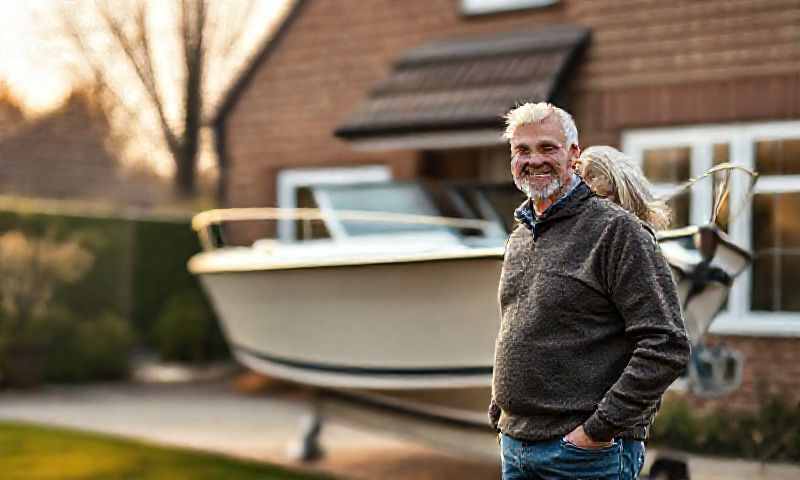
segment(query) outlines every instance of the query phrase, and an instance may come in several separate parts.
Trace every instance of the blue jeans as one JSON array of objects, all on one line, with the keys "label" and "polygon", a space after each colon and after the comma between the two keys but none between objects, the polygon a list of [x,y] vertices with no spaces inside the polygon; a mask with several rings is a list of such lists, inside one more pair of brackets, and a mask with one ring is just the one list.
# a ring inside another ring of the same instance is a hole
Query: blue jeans
[{"label": "blue jeans", "polygon": [[636,480],[644,464],[645,448],[642,441],[616,439],[611,447],[599,449],[583,449],[561,439],[538,441],[519,440],[503,434],[501,440],[502,480],[559,480],[563,479]]}]

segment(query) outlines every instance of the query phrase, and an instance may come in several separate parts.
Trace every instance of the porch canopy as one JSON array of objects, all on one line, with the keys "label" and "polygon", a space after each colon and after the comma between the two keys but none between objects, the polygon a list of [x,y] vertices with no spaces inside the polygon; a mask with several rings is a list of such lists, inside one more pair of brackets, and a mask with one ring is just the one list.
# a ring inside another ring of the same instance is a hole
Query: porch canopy
[{"label": "porch canopy", "polygon": [[369,95],[335,132],[336,136],[351,141],[356,148],[375,150],[405,148],[428,149],[494,145],[502,143],[503,114],[515,105],[530,101],[554,101],[563,80],[590,36],[588,29],[574,25],[557,25],[544,28],[471,37],[462,37],[433,42],[411,50],[396,61],[389,77],[378,83]]}]

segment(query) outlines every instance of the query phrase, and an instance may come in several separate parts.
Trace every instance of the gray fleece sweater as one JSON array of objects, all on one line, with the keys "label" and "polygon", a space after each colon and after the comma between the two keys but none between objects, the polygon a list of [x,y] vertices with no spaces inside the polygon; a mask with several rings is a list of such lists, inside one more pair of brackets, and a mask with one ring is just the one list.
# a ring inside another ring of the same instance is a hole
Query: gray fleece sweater
[{"label": "gray fleece sweater", "polygon": [[515,228],[507,244],[499,288],[502,321],[495,352],[492,406],[489,413],[495,426],[511,437],[536,441],[562,436],[582,424],[589,437],[601,442],[616,437],[644,439],[665,389],[686,369],[690,350],[673,279],[651,230],[623,208],[592,194],[584,183],[542,218]]}]

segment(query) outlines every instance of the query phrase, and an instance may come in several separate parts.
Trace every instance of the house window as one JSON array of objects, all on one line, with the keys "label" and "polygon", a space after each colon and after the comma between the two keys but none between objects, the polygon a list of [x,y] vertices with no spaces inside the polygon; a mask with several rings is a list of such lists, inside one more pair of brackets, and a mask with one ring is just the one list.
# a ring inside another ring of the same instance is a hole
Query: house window
[{"label": "house window", "polygon": [[549,6],[558,3],[558,0],[461,0],[461,11],[466,15],[477,15],[539,7]]},{"label": "house window", "polygon": [[[691,153],[690,148],[683,146],[678,147],[665,147],[649,148],[643,151],[642,158],[642,168],[644,175],[656,186],[656,193],[660,195],[669,193],[691,178]],[[682,227],[690,224],[690,200],[687,195],[682,195],[675,198],[671,205],[673,212],[672,228]]]},{"label": "house window", "polygon": [[[800,297],[794,291],[800,283],[800,121],[726,125],[719,125],[658,129],[629,130],[623,136],[623,147],[642,167],[657,193],[663,194],[674,191],[676,187],[689,178],[696,177],[715,165],[728,162],[741,165],[759,172],[759,179],[752,196],[747,198],[747,183],[733,180],[730,187],[730,201],[717,214],[717,223],[736,244],[753,253],[752,266],[736,280],[729,296],[727,308],[712,325],[711,332],[724,334],[800,336]],[[720,188],[717,178],[711,177],[684,194],[676,196],[671,203],[675,218],[672,226],[707,223],[712,215],[713,198]]]},{"label": "house window", "polygon": [[[310,186],[339,185],[366,182],[389,182],[392,178],[390,168],[384,165],[367,166],[323,168],[319,169],[290,169],[282,170],[277,176],[277,188],[278,206],[282,208],[314,207],[313,195]],[[297,222],[290,220],[279,220],[278,225],[278,237],[281,241],[290,242],[296,240],[298,236],[298,227]],[[313,236],[317,235],[312,231]]]},{"label": "house window", "polygon": [[[786,185],[782,192],[775,189],[766,189],[757,193],[753,201],[753,226],[752,239],[755,256],[753,268],[752,305],[753,310],[773,312],[793,312],[800,313],[800,297],[792,289],[800,283],[800,185]],[[800,174],[800,138],[757,141],[755,145],[755,166],[765,179],[778,180]]]}]

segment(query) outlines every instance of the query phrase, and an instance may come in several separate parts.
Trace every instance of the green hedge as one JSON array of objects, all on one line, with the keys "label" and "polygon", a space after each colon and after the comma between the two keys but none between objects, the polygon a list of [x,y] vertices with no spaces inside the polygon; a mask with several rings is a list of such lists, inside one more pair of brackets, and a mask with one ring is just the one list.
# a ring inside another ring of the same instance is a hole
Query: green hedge
[{"label": "green hedge", "polygon": [[120,317],[110,313],[103,314],[96,318],[85,319],[77,318],[70,312],[60,309],[54,309],[49,315],[37,321],[31,326],[38,338],[47,343],[48,348],[42,357],[43,361],[41,379],[52,382],[82,382],[94,380],[112,380],[126,377],[129,369],[129,358],[135,339],[129,323]]},{"label": "green hedge", "polygon": [[162,311],[154,330],[156,344],[161,357],[167,360],[198,363],[217,358],[227,353],[227,347],[223,339],[217,322],[213,316],[205,298],[195,290],[186,290],[171,297],[169,301]]},{"label": "green hedge", "polygon": [[[195,315],[199,322],[211,323],[211,327],[202,330],[209,338],[190,337],[203,345],[199,349],[206,353],[198,357],[204,360],[227,355],[216,320],[196,278],[189,273],[186,266],[189,258],[200,250],[199,243],[190,226],[189,218],[181,220],[165,219],[139,219],[17,211],[0,211],[0,232],[18,230],[29,236],[47,236],[55,240],[78,239],[96,257],[93,266],[84,277],[75,283],[58,288],[54,293],[53,304],[63,308],[78,318],[101,318],[108,315],[127,320],[141,345],[162,352],[163,336],[156,335],[156,324],[174,298],[190,296],[200,300],[188,315]],[[185,341],[179,338],[168,341],[172,345]],[[175,336],[181,336],[181,331],[175,330]],[[196,355],[186,359],[198,359]]]}]

